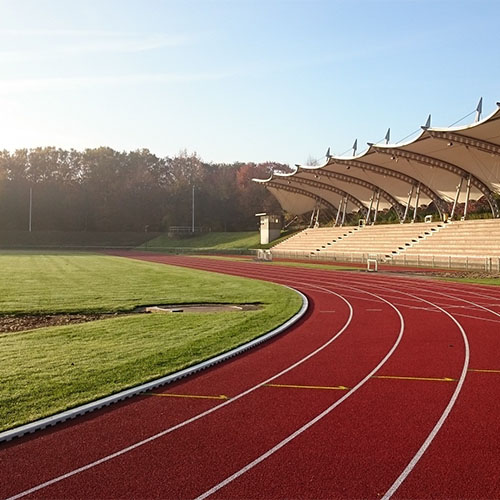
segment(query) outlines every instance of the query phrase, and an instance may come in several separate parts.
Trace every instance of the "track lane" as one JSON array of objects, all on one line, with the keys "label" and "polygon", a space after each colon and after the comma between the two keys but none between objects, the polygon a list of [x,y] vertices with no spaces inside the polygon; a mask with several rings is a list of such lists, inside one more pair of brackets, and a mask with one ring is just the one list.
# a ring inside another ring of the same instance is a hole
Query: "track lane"
[{"label": "track lane", "polygon": [[[459,390],[458,388],[453,395],[452,394],[452,402],[454,398],[458,394]],[[453,406],[453,402],[446,408],[445,409],[445,413],[451,409],[451,406]],[[463,375],[465,368],[467,360],[463,366],[462,371],[462,375]],[[452,315],[448,315],[454,322],[455,320],[450,316]],[[460,386],[462,382],[463,384],[463,379],[462,381],[461,379]],[[460,326],[456,321],[455,323],[459,326]],[[448,314],[444,311],[441,311],[446,313],[444,314]],[[426,302],[425,299],[424,302]],[[431,304],[428,302],[427,302],[427,303]]]},{"label": "track lane", "polygon": [[[364,391],[366,392],[366,395],[363,395],[363,400],[368,401],[372,400],[375,402],[376,402],[378,398],[377,397],[373,398],[369,395],[371,395],[371,391],[369,392]],[[366,384],[368,385],[366,386],[374,384],[372,383],[385,384],[385,389],[383,390],[387,391],[387,389],[388,385],[387,385],[386,381],[379,380],[375,381],[371,381],[370,384]],[[348,407],[347,403],[344,403],[341,408],[338,408],[335,412],[334,411],[335,415],[339,415],[341,413],[339,413],[341,409],[345,409],[346,413]],[[283,278],[283,277],[286,273],[283,272],[284,268],[281,268],[278,273],[275,273],[280,275],[280,277],[279,279],[290,279],[290,277],[286,278]],[[421,394],[416,394],[422,392],[419,390],[414,396],[416,399],[421,398],[421,401],[425,401],[425,397]],[[350,422],[354,422],[356,417],[357,412],[355,412],[351,414],[348,420],[350,420]],[[439,399],[441,396],[437,398],[436,399],[433,395],[430,400],[429,403],[432,408],[432,405],[435,404],[435,400],[432,404],[432,400],[437,399]],[[373,303],[369,305],[366,303],[368,301],[363,301],[365,302],[364,307],[366,310],[367,308],[366,306],[373,308]],[[266,275],[269,275],[270,272],[269,267],[270,267],[269,265],[267,270],[266,268],[264,271]],[[354,403],[357,399],[358,398],[351,398],[350,402]],[[349,279],[352,283],[352,273],[349,277]],[[343,495],[341,490],[337,490],[339,491],[339,495],[341,496]],[[396,397],[398,393],[397,390],[394,394],[395,398]],[[360,300],[360,304],[362,302],[360,299],[362,298],[358,296],[358,300]],[[334,315],[330,314],[330,319],[336,315]],[[270,278],[274,280],[278,279],[276,277],[275,277]],[[412,305],[410,304],[408,304],[408,308],[412,307]],[[303,446],[302,451],[303,454],[305,449],[305,448]],[[291,478],[288,479],[293,483],[293,479]],[[226,488],[223,488],[225,489],[220,491],[224,492],[226,491]],[[263,266],[255,266],[254,264],[254,267],[265,267]],[[246,274],[248,274],[248,270],[245,270]],[[227,491],[232,491],[229,488],[228,487]],[[323,279],[324,278],[324,274],[323,273],[319,273],[323,275]],[[388,461],[389,465],[391,462],[389,459]],[[226,273],[228,270],[226,266],[225,265],[226,269]],[[325,313],[325,316],[329,315],[327,314],[329,313]],[[340,291],[340,288],[337,288],[338,291]],[[359,394],[361,394],[361,390],[360,389]],[[291,444],[287,446],[294,446]],[[314,471],[311,471],[309,472],[314,473]],[[298,273],[292,273],[295,275]],[[307,373],[304,373],[304,375],[307,375]],[[308,399],[304,399],[305,402]],[[395,357],[392,359],[396,359],[396,357]],[[337,434],[337,438],[338,436],[340,434]],[[365,439],[370,439],[369,437]],[[324,365],[324,362],[321,364]],[[337,276],[338,276],[337,272],[336,275]],[[315,281],[316,283],[319,281]],[[398,352],[400,352],[399,350],[398,348]],[[345,291],[341,292],[344,293],[344,292]],[[354,293],[352,292],[351,292],[349,293]],[[306,452],[309,453],[309,452],[310,451]],[[281,496],[279,495],[278,495],[276,496]],[[240,271],[241,273],[241,268]],[[415,305],[414,303],[413,306]],[[444,394],[443,397],[444,399]],[[376,442],[375,440],[374,443]]]},{"label": "track lane", "polygon": [[[396,493],[396,497],[407,498],[413,496],[418,492],[418,496],[424,498],[500,498],[500,489],[499,458],[500,454],[498,413],[500,397],[499,384],[494,380],[489,383],[483,377],[479,383],[480,375],[498,375],[500,370],[478,371],[472,368],[461,395],[451,416],[431,447],[403,486],[401,495]],[[471,358],[471,366],[498,366],[498,345],[499,341],[498,314],[492,306],[499,303],[498,291],[490,287],[486,293],[460,293],[461,297],[454,297],[448,293],[436,292],[436,288],[449,291],[449,285],[433,286],[429,284],[423,291],[427,296],[432,295],[434,300],[445,301],[441,305],[449,310],[459,310],[465,307],[475,310],[474,315],[453,313],[465,324],[468,331],[474,332],[471,338],[472,353]],[[484,299],[481,304],[462,298],[464,295],[475,300]],[[388,283],[388,279],[381,281]]]}]

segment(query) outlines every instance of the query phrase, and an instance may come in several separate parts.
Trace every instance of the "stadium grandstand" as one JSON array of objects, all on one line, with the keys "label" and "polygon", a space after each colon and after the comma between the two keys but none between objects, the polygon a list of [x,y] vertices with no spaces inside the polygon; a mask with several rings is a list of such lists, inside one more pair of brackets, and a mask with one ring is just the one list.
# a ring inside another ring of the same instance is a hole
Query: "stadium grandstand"
[{"label": "stadium grandstand", "polygon": [[[439,128],[431,127],[431,116],[414,139],[403,143],[390,143],[390,128],[383,143],[369,143],[366,152],[357,155],[357,141],[353,144],[352,156],[334,156],[328,150],[321,165],[296,165],[292,173],[275,172],[267,179],[253,179],[265,186],[277,199],[284,211],[294,215],[310,214],[310,227],[272,247],[272,254],[278,257],[311,258],[342,261],[365,262],[369,259],[406,265],[446,267],[500,271],[500,212],[498,204],[500,192],[500,102],[492,114],[481,120],[482,98],[475,111],[475,123],[465,126]],[[470,206],[475,201],[482,201],[489,208],[484,219],[470,219]],[[393,212],[399,224],[380,224],[380,213]],[[325,223],[320,227],[320,212]]]}]

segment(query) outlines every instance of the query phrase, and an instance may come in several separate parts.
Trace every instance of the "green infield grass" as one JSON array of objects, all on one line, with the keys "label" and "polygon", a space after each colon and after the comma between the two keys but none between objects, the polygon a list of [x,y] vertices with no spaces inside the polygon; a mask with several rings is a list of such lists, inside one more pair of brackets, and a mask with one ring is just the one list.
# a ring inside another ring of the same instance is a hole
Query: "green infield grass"
[{"label": "green infield grass", "polygon": [[0,314],[127,312],[138,306],[157,304],[216,303],[262,303],[261,309],[238,312],[222,312],[203,314],[127,314],[85,323],[41,328],[22,332],[0,334],[0,430],[11,428],[173,372],[234,347],[283,323],[301,307],[300,297],[291,290],[270,283],[103,255],[52,253],[4,253],[0,254]]}]

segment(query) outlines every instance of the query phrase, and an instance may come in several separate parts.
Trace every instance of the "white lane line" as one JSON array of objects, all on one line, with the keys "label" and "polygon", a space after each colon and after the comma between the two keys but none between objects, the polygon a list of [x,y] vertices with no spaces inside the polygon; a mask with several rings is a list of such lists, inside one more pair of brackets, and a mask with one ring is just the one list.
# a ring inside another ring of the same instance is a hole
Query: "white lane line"
[{"label": "white lane line", "polygon": [[[470,354],[467,336],[461,324],[456,320],[454,316],[441,307],[420,297],[392,289],[397,293],[403,295],[412,297],[417,300],[422,301],[440,310],[448,316],[458,327],[461,333],[465,350],[464,364],[456,388],[445,409],[424,442],[408,464],[384,495],[382,500],[387,500],[391,498],[412,471],[432,442],[446,420],[452,409],[462,389],[468,369]],[[196,499],[201,500],[212,494],[249,470],[289,442],[302,432],[300,428],[298,431],[281,442],[277,446],[225,480],[203,494]],[[461,300],[477,306],[498,316],[499,314],[475,303],[440,292],[434,292],[449,298]],[[375,288],[387,288],[388,283],[386,281],[385,286],[372,283]],[[356,281],[357,285],[362,284],[366,285],[366,281],[362,282]],[[349,288],[349,287],[337,284],[338,288]],[[344,398],[348,397],[350,393],[347,393]],[[323,413],[328,412],[328,409]],[[311,425],[307,424],[304,427]]]},{"label": "white lane line", "polygon": [[[409,277],[403,281],[401,278],[388,277],[390,278],[374,278],[369,282],[376,284],[373,286],[389,285],[393,286],[398,285],[406,286],[410,289],[415,289],[419,292],[423,292],[423,288],[412,286],[419,278]],[[427,280],[419,280],[426,285],[425,291],[429,291],[436,294],[447,295],[442,292],[435,291],[444,285],[440,282],[435,282]],[[431,307],[413,306],[405,304],[394,302],[394,304],[401,308],[439,313],[435,308]],[[493,322],[498,322],[497,320],[469,315],[463,314],[455,313],[455,317],[467,318],[480,321]],[[324,275],[317,279],[318,282],[328,286],[335,285],[342,288],[347,288],[337,282],[333,282],[329,279],[325,279]],[[343,294],[347,298],[371,302],[375,299],[359,297],[349,294]],[[476,307],[484,309],[482,305],[475,303],[450,295],[447,296],[453,299],[465,301]],[[280,273],[279,276],[273,276],[273,279],[282,279],[292,272],[288,270],[288,273]],[[401,297],[397,295],[386,295],[385,298],[400,299]],[[455,308],[466,307],[446,304],[442,307]],[[408,302],[419,302],[418,298],[410,298]],[[254,273],[253,277],[264,277],[258,273]],[[361,284],[366,285],[366,282],[357,280],[357,284]],[[472,292],[467,293],[481,296],[483,295]],[[490,309],[485,309],[497,315],[500,316]],[[296,278],[296,273],[292,275]],[[488,304],[496,307],[496,305]],[[268,277],[268,272],[265,277]],[[224,271],[227,273],[227,269]]]},{"label": "white lane line", "polygon": [[[444,309],[434,304],[438,308],[451,318],[453,322],[457,325],[461,333],[463,339],[465,351],[464,363],[461,374],[454,392],[441,416],[420,448],[405,468],[384,495],[381,500],[387,500],[391,498],[414,468],[426,451],[432,442],[444,423],[452,409],[461,391],[468,369],[470,353],[469,352],[469,346],[467,336],[461,324],[448,312]],[[424,299],[422,301],[432,304]]]},{"label": "white lane line", "polygon": [[[450,413],[462,389],[468,369],[470,354],[469,345],[466,333],[462,326],[453,315],[438,305],[420,297],[404,292],[396,292],[403,295],[414,297],[428,304],[437,308],[446,314],[457,326],[461,333],[465,350],[464,362],[461,374],[454,392],[448,404],[433,428],[422,445],[405,468],[384,495],[381,500],[387,500],[391,498],[412,471],[424,454],[440,430]],[[500,314],[476,303],[441,292],[434,291],[434,293],[456,300],[460,300],[490,312],[496,316],[500,316]],[[374,288],[385,288],[388,284],[384,282],[384,286],[374,284]],[[360,284],[358,280],[356,284]]]},{"label": "white lane line", "polygon": [[[402,338],[404,329],[404,320],[399,310],[387,300],[377,296],[381,300],[387,303],[395,310],[399,317],[400,321],[400,328],[398,336],[394,344],[388,352],[375,368],[342,397],[319,414],[276,445],[236,472],[197,497],[196,500],[202,500],[213,494],[250,470],[268,458],[311,427],[326,416],[343,402],[356,392],[360,388],[383,366],[397,348]],[[376,295],[369,292],[364,292],[372,295]]]},{"label": "white lane line", "polygon": [[351,322],[353,317],[353,309],[350,303],[346,299],[336,292],[328,290],[322,286],[308,285],[337,296],[347,304],[349,311],[349,317],[343,326],[333,337],[316,349],[301,359],[273,376],[226,401],[214,407],[171,427],[109,455],[35,486],[5,499],[6,500],[15,500],[23,497],[97,466],[134,450],[146,444],[156,440],[170,433],[202,418],[234,402],[269,383],[300,365],[314,356],[327,347],[339,337],[347,328]]},{"label": "white lane line", "polygon": [[[436,424],[420,448],[407,466],[386,493],[382,500],[389,499],[394,494],[414,468],[420,459],[428,448],[446,420],[454,405],[463,385],[467,372],[470,354],[469,351],[469,346],[466,334],[461,325],[451,314],[437,305],[419,297],[403,292],[392,290],[399,294],[401,294],[415,298],[439,309],[452,319],[461,332],[465,349],[464,365],[455,390],[447,406]],[[272,449],[242,469],[197,498],[197,500],[205,498],[231,482],[235,479],[243,474],[265,459],[300,434],[300,429]],[[463,300],[488,311],[498,316],[499,314],[475,303],[433,290],[435,292],[453,299]],[[358,284],[366,285],[366,281],[360,283],[358,280]],[[348,288],[341,285],[337,284],[341,288]],[[348,392],[343,398],[347,398],[349,394]],[[378,288],[387,288],[379,285]],[[390,283],[394,286],[398,283]],[[384,284],[387,286],[387,280]],[[328,412],[328,409],[323,413]]]}]

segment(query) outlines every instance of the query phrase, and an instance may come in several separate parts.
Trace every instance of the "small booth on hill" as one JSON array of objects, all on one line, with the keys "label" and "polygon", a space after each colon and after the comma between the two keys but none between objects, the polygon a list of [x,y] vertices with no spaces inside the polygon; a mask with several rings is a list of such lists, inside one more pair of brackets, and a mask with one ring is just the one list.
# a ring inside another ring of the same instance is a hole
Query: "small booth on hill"
[{"label": "small booth on hill", "polygon": [[260,218],[260,244],[267,244],[276,239],[280,236],[281,232],[282,223],[281,222],[281,216],[274,214],[261,213],[257,213],[256,216]]}]

